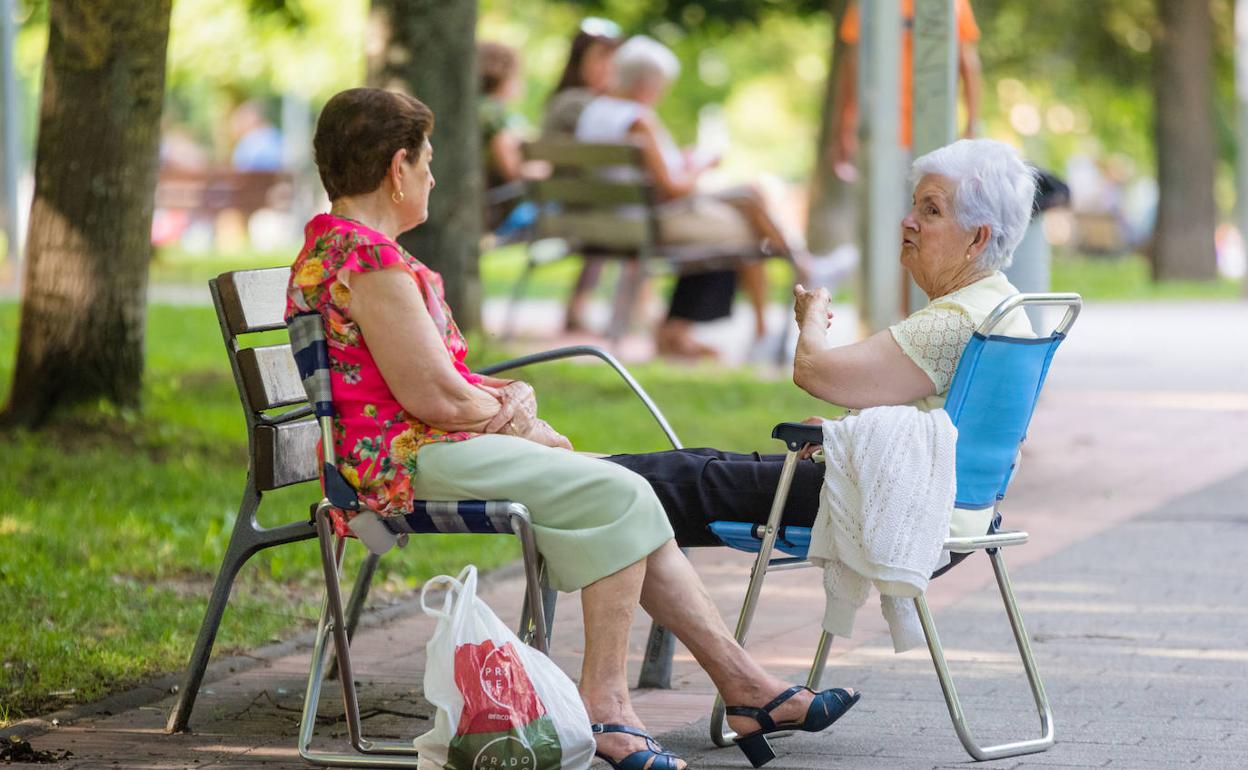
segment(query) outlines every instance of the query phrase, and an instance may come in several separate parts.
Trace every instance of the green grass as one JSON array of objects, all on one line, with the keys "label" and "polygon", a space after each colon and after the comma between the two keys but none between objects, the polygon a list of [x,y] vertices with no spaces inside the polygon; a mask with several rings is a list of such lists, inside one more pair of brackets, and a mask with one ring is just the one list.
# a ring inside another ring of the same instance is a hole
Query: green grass
[{"label": "green grass", "polygon": [[[228,539],[246,472],[245,428],[211,308],[150,307],[144,410],[140,413],[103,409],[68,414],[40,432],[12,431],[0,435],[0,595],[4,599],[0,633],[0,712],[7,721],[98,698],[154,674],[181,670],[189,654],[215,573]],[[771,449],[770,427],[780,419],[798,419],[820,411],[817,402],[784,381],[764,382],[741,372],[650,364],[635,370],[688,446],[711,445],[731,449]],[[543,414],[581,449],[604,452],[664,449],[664,438],[646,413],[605,366],[557,363],[532,370]],[[245,567],[217,641],[217,653],[254,647],[310,627],[319,599],[315,544],[307,541],[262,552]],[[384,560],[375,589],[378,597],[408,591],[433,574],[455,571],[470,561],[488,570],[517,556],[511,538],[436,535]],[[311,484],[266,494],[260,518],[271,525],[302,517],[317,491]],[[9,388],[17,328],[17,307],[0,302],[0,400]],[[501,357],[500,351],[487,351],[489,361]]]},{"label": "green grass", "polygon": [[1055,256],[1052,265],[1052,291],[1077,291],[1088,301],[1207,300],[1231,300],[1243,297],[1243,287],[1240,282],[1224,278],[1212,282],[1178,281],[1153,283],[1149,263],[1145,257],[1138,255],[1115,257]]}]

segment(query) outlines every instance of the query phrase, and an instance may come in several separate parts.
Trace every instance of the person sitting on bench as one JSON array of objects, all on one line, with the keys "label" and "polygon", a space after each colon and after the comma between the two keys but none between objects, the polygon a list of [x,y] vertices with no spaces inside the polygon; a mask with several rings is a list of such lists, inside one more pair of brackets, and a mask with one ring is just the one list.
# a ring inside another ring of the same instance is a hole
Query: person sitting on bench
[{"label": "person sitting on bench", "polygon": [[405,514],[415,500],[508,499],[528,507],[538,549],[545,558],[552,588],[581,592],[586,648],[579,685],[594,731],[599,755],[621,770],[681,770],[686,764],[652,741],[632,707],[626,681],[629,629],[637,603],[687,646],[733,708],[730,719],[747,751],[774,729],[823,730],[857,701],[857,694],[840,688],[816,693],[771,676],[736,642],[697,575],[676,544],[661,505],[644,479],[613,463],[571,451],[570,441],[538,417],[534,390],[522,381],[482,377],[465,365],[466,344],[445,301],[441,277],[396,243],[397,235],[426,221],[434,178],[431,172],[433,113],[413,96],[361,87],[336,94],[321,111],[314,139],[315,159],[332,208],[306,224],[304,247],[292,266],[286,315],[319,312],[324,320],[330,360],[337,466],[366,508],[384,515]]}]

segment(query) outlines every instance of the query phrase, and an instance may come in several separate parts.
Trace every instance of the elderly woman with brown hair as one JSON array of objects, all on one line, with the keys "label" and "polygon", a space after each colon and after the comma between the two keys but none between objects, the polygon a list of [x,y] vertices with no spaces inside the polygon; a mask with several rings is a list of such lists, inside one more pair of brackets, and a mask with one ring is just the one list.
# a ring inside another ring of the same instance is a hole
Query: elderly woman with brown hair
[{"label": "elderly woman with brown hair", "polygon": [[441,277],[397,244],[397,235],[424,222],[434,179],[431,171],[433,114],[412,96],[364,87],[337,94],[323,108],[314,139],[316,162],[332,208],[308,222],[304,247],[292,267],[287,314],[315,311],[323,315],[329,346],[338,466],[367,507],[384,515],[405,513],[415,499],[513,499],[530,508],[539,551],[546,557],[552,587],[564,591],[580,590],[584,614],[585,652],[579,686],[594,728],[599,756],[621,770],[679,770],[686,765],[649,738],[631,705],[626,679],[628,631],[637,604],[680,638],[707,672],[728,703],[738,704],[728,722],[739,733],[760,735],[775,728],[823,730],[855,702],[857,695],[841,689],[814,693],[768,675],[734,640],[691,566],[677,546],[662,507],[644,479],[610,462],[570,451],[569,441],[536,416],[534,390],[523,382],[478,376],[465,363],[466,345],[443,298]]}]

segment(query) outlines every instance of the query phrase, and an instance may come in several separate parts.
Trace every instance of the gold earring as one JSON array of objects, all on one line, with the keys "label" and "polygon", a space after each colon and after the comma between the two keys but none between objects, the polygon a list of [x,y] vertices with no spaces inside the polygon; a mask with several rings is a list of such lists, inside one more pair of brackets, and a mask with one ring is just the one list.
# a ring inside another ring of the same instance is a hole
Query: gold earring
[{"label": "gold earring", "polygon": [[396,204],[402,203],[406,197],[402,191],[397,191],[392,193],[391,197],[392,201]]}]

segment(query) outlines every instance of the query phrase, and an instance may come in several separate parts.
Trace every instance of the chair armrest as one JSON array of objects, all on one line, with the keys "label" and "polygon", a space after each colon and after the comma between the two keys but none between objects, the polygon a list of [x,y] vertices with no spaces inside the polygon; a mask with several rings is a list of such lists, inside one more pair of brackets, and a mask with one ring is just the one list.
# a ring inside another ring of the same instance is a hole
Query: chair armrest
[{"label": "chair armrest", "polygon": [[492,364],[478,369],[478,373],[491,376],[503,372],[556,360],[578,357],[595,357],[606,363],[620,376],[651,414],[675,449],[681,449],[682,445],[669,423],[648,394],[622,364],[606,350],[595,346],[581,345],[553,349],[539,352]]},{"label": "chair armrest", "polygon": [[1005,530],[995,533],[978,536],[955,538],[947,538],[943,546],[944,550],[960,552],[1005,547],[1024,544],[1029,540],[1029,534],[1024,531]]},{"label": "chair armrest", "polygon": [[788,451],[797,451],[807,444],[823,444],[823,430],[821,425],[812,425],[804,423],[787,422],[776,425],[772,433],[772,438],[785,442]]}]

